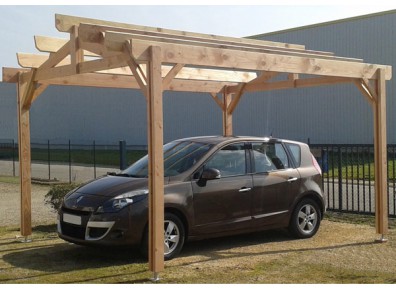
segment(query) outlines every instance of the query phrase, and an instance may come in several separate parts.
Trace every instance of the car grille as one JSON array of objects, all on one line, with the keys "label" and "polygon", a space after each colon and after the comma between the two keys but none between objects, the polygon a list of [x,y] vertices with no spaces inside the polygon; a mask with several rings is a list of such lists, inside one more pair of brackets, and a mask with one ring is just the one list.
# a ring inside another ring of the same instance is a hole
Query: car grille
[{"label": "car grille", "polygon": [[62,233],[63,235],[78,239],[84,240],[85,238],[85,226],[79,226],[71,224],[65,223],[66,222],[61,222],[61,227]]},{"label": "car grille", "polygon": [[91,212],[89,211],[84,211],[62,207],[62,212],[78,216],[82,217],[81,218],[82,223],[81,225],[77,225],[64,222],[62,219],[60,223],[62,234],[69,237],[82,240],[85,240],[85,236],[86,228]]}]

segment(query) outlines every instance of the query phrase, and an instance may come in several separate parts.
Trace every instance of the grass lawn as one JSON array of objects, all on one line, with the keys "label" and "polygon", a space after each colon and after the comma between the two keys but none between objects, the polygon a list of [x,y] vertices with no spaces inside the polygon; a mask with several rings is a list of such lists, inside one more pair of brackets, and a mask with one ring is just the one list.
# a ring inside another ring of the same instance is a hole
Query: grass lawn
[{"label": "grass lawn", "polygon": [[[321,230],[314,238],[306,240],[291,239],[284,231],[270,231],[233,237],[188,243],[179,258],[165,262],[165,270],[160,273],[161,280],[157,283],[222,283],[226,284],[239,283],[253,284],[306,283],[396,283],[396,235],[393,222],[389,237],[389,243],[379,244],[373,242],[372,216],[357,219],[337,214],[325,217]],[[33,230],[32,242],[22,244],[23,238],[15,239],[19,233],[17,228],[0,228],[0,283],[42,283],[46,284],[59,283],[151,283],[152,274],[149,270],[147,263],[136,251],[129,249],[110,249],[88,248],[70,244],[58,239],[55,233],[55,225],[36,226]]]}]

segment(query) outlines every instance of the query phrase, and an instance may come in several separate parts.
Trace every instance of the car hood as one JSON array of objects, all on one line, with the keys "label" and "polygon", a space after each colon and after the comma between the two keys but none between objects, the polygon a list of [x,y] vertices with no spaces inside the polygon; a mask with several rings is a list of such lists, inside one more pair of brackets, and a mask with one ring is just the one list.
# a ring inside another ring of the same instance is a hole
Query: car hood
[{"label": "car hood", "polygon": [[75,191],[78,193],[109,197],[114,197],[127,192],[140,189],[144,189],[148,187],[148,182],[147,178],[137,178],[114,176],[109,175],[92,181],[80,187]]},{"label": "car hood", "polygon": [[64,206],[68,208],[90,211],[94,210],[108,200],[121,194],[136,190],[148,188],[148,178],[135,178],[115,176],[105,176],[95,180],[81,186],[77,189],[64,200]]}]

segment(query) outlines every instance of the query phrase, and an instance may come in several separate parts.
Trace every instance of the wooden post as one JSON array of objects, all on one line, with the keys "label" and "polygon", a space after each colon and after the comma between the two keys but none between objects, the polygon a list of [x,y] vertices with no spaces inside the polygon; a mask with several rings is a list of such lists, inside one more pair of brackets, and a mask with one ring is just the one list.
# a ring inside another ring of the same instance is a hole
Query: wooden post
[{"label": "wooden post", "polygon": [[225,92],[227,90],[224,90],[223,97],[223,135],[226,136],[231,136],[233,135],[232,118],[232,113],[229,112],[228,108],[232,100],[232,94],[229,94]]},{"label": "wooden post", "polygon": [[375,212],[376,222],[376,232],[382,236],[378,241],[386,241],[384,235],[388,233],[388,214],[387,181],[387,144],[386,135],[387,131],[386,126],[386,86],[385,73],[383,69],[378,69],[378,76],[376,83],[377,98],[373,105],[374,110],[374,140],[375,162],[375,180],[376,208]]},{"label": "wooden post", "polygon": [[149,261],[149,268],[154,274],[154,280],[158,280],[158,273],[164,269],[164,170],[163,147],[163,109],[162,90],[161,63],[161,47],[151,46],[149,54],[151,59],[149,63],[148,70],[149,85],[147,103],[148,127],[148,147],[149,169]]},{"label": "wooden post", "polygon": [[25,237],[25,239],[32,234],[31,211],[31,158],[30,135],[30,119],[29,114],[30,106],[25,106],[25,100],[29,98],[28,93],[33,94],[34,90],[30,90],[31,83],[31,79],[27,80],[23,80],[23,74],[19,74],[18,82],[17,86],[18,132],[19,166],[21,201],[21,235]]}]

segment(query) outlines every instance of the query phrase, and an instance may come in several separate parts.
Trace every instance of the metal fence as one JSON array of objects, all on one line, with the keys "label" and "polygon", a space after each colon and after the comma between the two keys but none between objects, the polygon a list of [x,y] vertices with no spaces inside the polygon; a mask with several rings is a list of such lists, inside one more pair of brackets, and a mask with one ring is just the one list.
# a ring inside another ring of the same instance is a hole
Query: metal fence
[{"label": "metal fence", "polygon": [[[147,153],[147,146],[143,145],[126,145],[125,141],[121,141],[117,144],[98,144],[94,141],[90,144],[75,144],[70,141],[63,143],[52,143],[48,141],[44,143],[31,143],[32,178],[36,180],[47,181],[82,182],[92,179],[112,171],[116,171],[135,161]],[[0,140],[0,175],[8,175],[15,176],[19,175],[18,148],[18,144],[12,140]]]},{"label": "metal fence", "polygon": [[[328,209],[334,211],[347,212],[363,214],[373,214],[375,210],[374,169],[374,150],[373,145],[360,144],[356,145],[344,145],[310,144],[311,149],[318,161],[323,171],[323,186],[326,198]],[[396,176],[396,169],[395,165],[396,153],[396,145],[388,145],[388,208],[390,216],[396,217],[396,194],[395,190]]]},{"label": "metal fence", "polygon": [[[365,214],[373,214],[375,210],[374,167],[374,158],[373,145],[362,144],[348,145],[309,144],[323,171],[323,187],[327,204],[329,210]],[[147,146],[126,146],[125,141],[109,145],[97,144],[74,144],[70,141],[63,144],[53,144],[48,141],[44,143],[32,143],[32,177],[47,180],[58,180],[66,182],[82,182],[121,168],[123,163],[130,164],[147,153]],[[18,144],[13,140],[0,140],[0,175],[6,175],[17,176],[19,171],[18,156]],[[390,216],[396,217],[396,168],[395,164],[396,156],[396,145],[388,145],[388,207]]]}]

